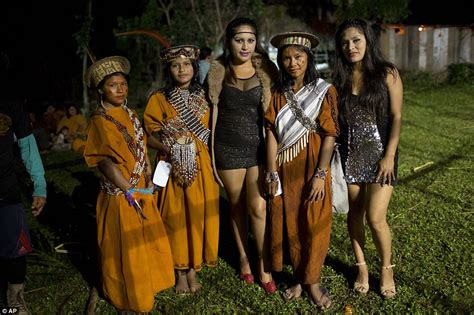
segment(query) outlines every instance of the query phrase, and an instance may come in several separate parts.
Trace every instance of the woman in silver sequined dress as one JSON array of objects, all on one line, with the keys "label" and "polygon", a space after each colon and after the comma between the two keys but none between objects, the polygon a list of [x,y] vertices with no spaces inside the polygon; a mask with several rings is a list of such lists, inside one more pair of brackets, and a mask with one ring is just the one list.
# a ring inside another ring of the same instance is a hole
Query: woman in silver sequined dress
[{"label": "woman in silver sequined dress", "polygon": [[254,279],[251,268],[248,245],[248,217],[250,217],[250,224],[255,240],[258,257],[256,262],[260,284],[268,294],[276,292],[276,287],[266,262],[266,242],[265,238],[266,218],[266,203],[263,190],[263,173],[265,162],[265,148],[263,124],[263,114],[269,106],[271,95],[271,87],[277,75],[277,68],[258,43],[257,25],[253,20],[246,18],[236,18],[227,25],[224,54],[211,63],[207,78],[209,96],[212,106],[211,148],[214,170],[219,183],[224,187],[230,206],[230,214],[234,237],[238,248],[240,260],[240,279],[248,283],[253,283]]},{"label": "woman in silver sequined dress", "polygon": [[388,207],[397,178],[398,146],[402,120],[403,86],[398,70],[393,64],[385,60],[378,44],[376,35],[371,27],[363,19],[349,19],[340,24],[336,33],[336,58],[333,75],[334,83],[338,92],[338,103],[340,107],[340,121],[341,133],[338,139],[346,180],[348,184],[350,207],[348,215],[348,228],[358,270],[358,274],[354,284],[354,290],[365,295],[369,289],[369,272],[364,256],[365,231],[364,216],[366,217],[381,261],[380,280],[380,294],[385,298],[393,298],[396,294],[391,257],[391,234],[387,219]]}]

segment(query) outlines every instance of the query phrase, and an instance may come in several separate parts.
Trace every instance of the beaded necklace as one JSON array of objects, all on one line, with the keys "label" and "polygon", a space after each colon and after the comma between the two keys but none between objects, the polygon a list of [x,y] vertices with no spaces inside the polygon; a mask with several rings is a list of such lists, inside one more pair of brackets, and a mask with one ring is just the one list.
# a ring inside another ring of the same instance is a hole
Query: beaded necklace
[{"label": "beaded necklace", "polygon": [[[132,172],[130,176],[129,182],[134,189],[139,181],[141,175],[146,167],[144,136],[143,129],[138,118],[133,111],[129,109],[126,105],[122,105],[122,109],[127,112],[132,122],[135,136],[135,140],[128,132],[126,126],[125,126],[113,117],[102,111],[97,112],[96,115],[99,115],[103,117],[114,124],[122,135],[127,145],[135,160],[135,164]],[[101,187],[107,194],[114,195],[122,195],[124,192],[105,177],[101,182]]]}]

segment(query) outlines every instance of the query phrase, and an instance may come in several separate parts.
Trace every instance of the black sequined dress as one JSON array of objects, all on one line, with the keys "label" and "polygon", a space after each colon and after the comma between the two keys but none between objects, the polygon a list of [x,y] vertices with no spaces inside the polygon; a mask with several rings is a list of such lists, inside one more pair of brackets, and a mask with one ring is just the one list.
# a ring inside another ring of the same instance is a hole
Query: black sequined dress
[{"label": "black sequined dress", "polygon": [[263,127],[261,103],[262,91],[262,87],[257,85],[247,90],[242,90],[236,87],[225,84],[221,92],[220,96],[218,116],[215,131],[215,139],[214,143],[216,168],[221,170],[232,169],[247,168],[265,163],[265,147],[263,135]]},{"label": "black sequined dress", "polygon": [[[342,118],[344,115],[344,108],[342,108],[339,116],[340,134],[336,142],[340,144],[339,149],[345,177],[347,183],[375,183],[378,169],[378,162],[383,158],[389,138],[390,124],[390,119],[389,115],[381,119],[377,119],[375,114],[369,112],[361,106],[357,106],[358,96],[352,95],[350,99],[350,123],[345,122]],[[398,157],[398,149],[395,158],[394,170],[395,178],[397,180]],[[388,103],[386,112],[389,112]],[[396,180],[391,183],[396,185]]]}]

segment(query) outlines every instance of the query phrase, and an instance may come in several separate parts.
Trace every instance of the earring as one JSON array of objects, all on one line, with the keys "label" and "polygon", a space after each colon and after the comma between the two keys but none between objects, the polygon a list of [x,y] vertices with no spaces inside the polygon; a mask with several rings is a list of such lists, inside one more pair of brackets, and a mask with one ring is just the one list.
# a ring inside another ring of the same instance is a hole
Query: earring
[{"label": "earring", "polygon": [[102,96],[100,102],[102,108],[105,110],[106,110],[106,108],[104,104],[104,102],[102,98]]},{"label": "earring", "polygon": [[125,98],[125,100],[122,106],[126,107],[127,103],[127,98]]}]

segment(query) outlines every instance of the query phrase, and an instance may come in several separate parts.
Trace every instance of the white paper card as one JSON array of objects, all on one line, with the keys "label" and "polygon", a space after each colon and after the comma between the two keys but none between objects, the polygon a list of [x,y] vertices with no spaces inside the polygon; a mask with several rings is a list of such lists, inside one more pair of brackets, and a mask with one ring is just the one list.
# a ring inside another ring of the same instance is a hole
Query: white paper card
[{"label": "white paper card", "polygon": [[169,177],[171,169],[171,164],[165,161],[160,160],[156,166],[153,178],[153,183],[158,186],[163,187],[165,187]]},{"label": "white paper card", "polygon": [[281,182],[282,181],[278,180],[278,184],[277,191],[275,195],[276,196],[278,196],[282,194],[282,187]]}]

